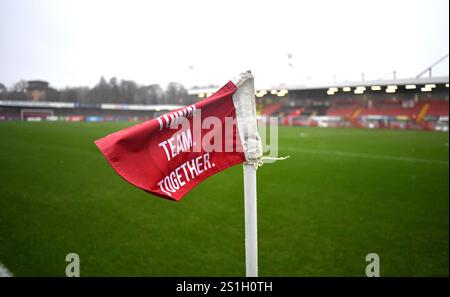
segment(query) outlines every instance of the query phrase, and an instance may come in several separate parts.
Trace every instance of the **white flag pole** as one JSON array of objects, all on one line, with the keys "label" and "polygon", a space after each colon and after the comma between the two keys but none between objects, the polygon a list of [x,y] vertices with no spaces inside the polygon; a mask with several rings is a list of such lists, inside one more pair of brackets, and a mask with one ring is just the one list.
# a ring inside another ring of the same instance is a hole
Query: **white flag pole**
[{"label": "white flag pole", "polygon": [[244,189],[245,211],[245,241],[246,263],[246,277],[258,277],[258,255],[257,232],[257,202],[256,179],[256,170],[257,170],[253,164],[244,163],[243,167],[244,175]]},{"label": "white flag pole", "polygon": [[237,88],[236,92],[233,95],[233,103],[235,108],[237,127],[247,163],[243,164],[244,180],[244,195],[245,217],[245,242],[246,264],[246,277],[258,277],[258,257],[257,234],[257,204],[256,181],[256,168],[260,163],[260,159],[262,156],[262,149],[261,140],[258,134],[257,127],[254,80],[250,71],[246,71],[231,80]]}]

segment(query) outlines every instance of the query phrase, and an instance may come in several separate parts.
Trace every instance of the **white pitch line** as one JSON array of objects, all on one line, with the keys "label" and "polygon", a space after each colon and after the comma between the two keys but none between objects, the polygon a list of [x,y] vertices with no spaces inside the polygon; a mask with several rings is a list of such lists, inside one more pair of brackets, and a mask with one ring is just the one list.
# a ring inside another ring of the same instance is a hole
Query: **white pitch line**
[{"label": "white pitch line", "polygon": [[318,154],[337,156],[359,158],[377,159],[384,160],[397,161],[419,163],[434,164],[449,165],[448,161],[439,160],[435,160],[415,158],[396,156],[383,155],[365,154],[348,152],[336,151],[315,150],[298,148],[285,147],[280,148],[283,150],[301,152],[303,153]]},{"label": "white pitch line", "polygon": [[0,261],[0,277],[12,277],[13,275]]}]

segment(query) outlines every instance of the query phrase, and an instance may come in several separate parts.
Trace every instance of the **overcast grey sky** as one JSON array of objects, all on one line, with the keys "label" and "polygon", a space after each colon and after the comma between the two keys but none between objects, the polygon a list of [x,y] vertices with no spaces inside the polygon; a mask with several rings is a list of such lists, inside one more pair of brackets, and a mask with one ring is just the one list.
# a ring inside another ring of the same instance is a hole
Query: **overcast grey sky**
[{"label": "overcast grey sky", "polygon": [[[166,0],[162,1],[26,0],[0,0],[0,81],[9,87],[20,79],[45,79],[54,87],[86,85],[91,86],[97,83],[101,75],[134,80],[141,84],[159,83],[163,85],[170,81],[179,81],[188,86],[195,84],[222,84],[237,73],[249,69],[253,71],[257,86],[271,87],[283,82],[300,84],[331,83],[335,74],[337,81],[359,81],[363,71],[367,80],[381,78],[396,69],[398,77],[412,77],[436,60],[449,52],[449,0],[375,0],[245,1],[182,1]],[[449,75],[448,59],[434,70],[435,75]],[[295,69],[288,67],[287,53],[291,53]]]}]

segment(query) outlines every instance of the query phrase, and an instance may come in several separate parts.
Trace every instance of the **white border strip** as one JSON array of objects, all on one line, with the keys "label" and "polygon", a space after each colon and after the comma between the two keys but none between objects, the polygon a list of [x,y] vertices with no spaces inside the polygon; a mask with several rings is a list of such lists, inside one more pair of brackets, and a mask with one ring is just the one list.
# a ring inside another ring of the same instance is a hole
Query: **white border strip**
[{"label": "white border strip", "polygon": [[4,100],[0,100],[0,106],[22,107],[37,107],[44,108],[42,107],[49,108],[75,108],[75,103],[69,102],[47,102],[41,101],[43,102],[35,101],[18,101]]},{"label": "white border strip", "polygon": [[185,107],[186,106],[180,105],[147,105],[125,104],[113,104],[105,103],[100,105],[100,109],[117,110],[140,110],[165,111],[169,111]]},{"label": "white border strip", "polygon": [[250,71],[241,74],[231,80],[237,88],[237,90],[233,95],[233,102],[236,113],[236,120],[240,138],[244,151],[247,162],[258,160],[262,157],[262,146],[260,137],[257,130],[256,111],[254,84],[254,78]]},{"label": "white border strip", "polygon": [[12,277],[13,275],[0,261],[0,277]]}]

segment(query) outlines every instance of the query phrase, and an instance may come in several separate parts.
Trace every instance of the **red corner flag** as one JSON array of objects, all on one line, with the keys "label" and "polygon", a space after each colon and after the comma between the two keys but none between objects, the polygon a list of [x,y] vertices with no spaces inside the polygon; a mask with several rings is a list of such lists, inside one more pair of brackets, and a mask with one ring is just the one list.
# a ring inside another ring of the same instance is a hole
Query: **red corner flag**
[{"label": "red corner flag", "polygon": [[114,133],[95,141],[95,143],[115,171],[128,182],[150,193],[164,198],[178,201],[204,179],[229,167],[245,162],[253,163],[258,161],[262,154],[261,143],[257,130],[254,94],[254,81],[251,73],[246,71],[230,81],[210,97],[194,104],[168,113],[159,117],[123,130]]}]

